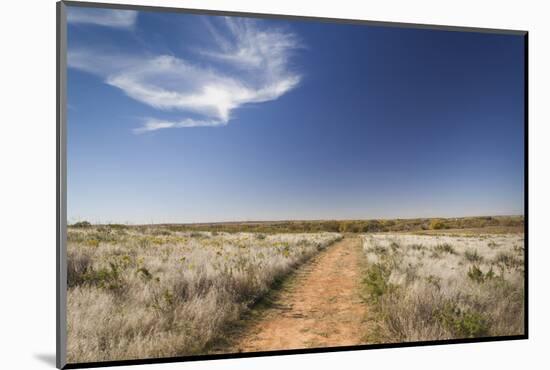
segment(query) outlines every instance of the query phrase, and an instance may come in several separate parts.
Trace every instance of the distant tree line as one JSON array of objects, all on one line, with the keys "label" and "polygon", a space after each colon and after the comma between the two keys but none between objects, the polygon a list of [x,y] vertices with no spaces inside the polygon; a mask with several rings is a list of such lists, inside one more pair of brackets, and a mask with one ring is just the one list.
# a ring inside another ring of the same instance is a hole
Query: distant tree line
[{"label": "distant tree line", "polygon": [[[492,226],[501,227],[522,227],[524,223],[524,216],[485,216],[481,217],[445,218],[388,219],[360,220],[336,220],[252,222],[209,223],[195,224],[169,224],[159,225],[171,231],[200,231],[223,232],[285,233],[320,232],[361,233],[398,232],[429,230],[483,228]],[[72,225],[72,227],[92,227],[88,221],[81,221]],[[117,224],[109,224],[110,228],[124,228],[133,226]]]}]

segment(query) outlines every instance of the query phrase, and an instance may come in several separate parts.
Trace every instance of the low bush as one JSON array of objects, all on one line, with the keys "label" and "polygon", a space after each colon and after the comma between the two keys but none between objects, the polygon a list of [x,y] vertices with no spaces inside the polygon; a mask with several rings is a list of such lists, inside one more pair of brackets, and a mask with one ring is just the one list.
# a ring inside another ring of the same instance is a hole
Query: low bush
[{"label": "low bush", "polygon": [[441,308],[437,309],[435,314],[436,320],[440,322],[443,326],[451,332],[453,337],[462,338],[474,338],[487,336],[489,332],[489,324],[483,315],[478,312],[460,309],[457,305],[450,302],[445,302]]},{"label": "low bush", "polygon": [[92,226],[90,222],[86,221],[80,221],[75,223],[70,227],[79,228],[88,228]]},{"label": "low bush", "polygon": [[464,256],[468,262],[472,262],[479,263],[483,261],[483,257],[479,254],[477,250],[473,249],[468,249],[464,252]]}]

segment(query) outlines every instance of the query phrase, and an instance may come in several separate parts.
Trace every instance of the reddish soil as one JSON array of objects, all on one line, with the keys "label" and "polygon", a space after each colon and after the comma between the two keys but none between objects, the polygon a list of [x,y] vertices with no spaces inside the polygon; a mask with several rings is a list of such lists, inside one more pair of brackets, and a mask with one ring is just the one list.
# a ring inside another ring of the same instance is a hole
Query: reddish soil
[{"label": "reddish soil", "polygon": [[367,329],[365,320],[366,308],[360,297],[361,263],[362,258],[360,239],[347,237],[318,255],[297,271],[288,284],[279,292],[270,306],[262,311],[259,318],[253,320],[238,337],[231,352],[247,352],[289,349],[342,346],[362,344]]}]

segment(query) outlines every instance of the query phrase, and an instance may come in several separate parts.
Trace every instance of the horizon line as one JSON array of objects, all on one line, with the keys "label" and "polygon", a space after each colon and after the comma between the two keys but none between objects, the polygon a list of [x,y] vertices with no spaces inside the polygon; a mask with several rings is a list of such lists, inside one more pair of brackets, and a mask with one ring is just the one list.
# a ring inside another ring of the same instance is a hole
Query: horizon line
[{"label": "horizon line", "polygon": [[143,223],[117,222],[93,223],[84,219],[79,221],[75,221],[71,224],[68,223],[68,226],[80,222],[88,222],[92,225],[104,226],[109,225],[142,226],[147,226],[154,225],[159,226],[182,225],[214,225],[237,224],[271,223],[298,222],[327,222],[334,221],[338,222],[355,221],[380,221],[401,220],[405,221],[410,220],[419,220],[444,219],[442,220],[453,219],[482,218],[487,217],[521,217],[525,218],[525,214],[487,214],[485,215],[461,216],[445,216],[423,217],[396,217],[390,218],[386,217],[376,218],[345,218],[323,219],[282,219],[260,220],[240,220],[227,221],[229,220],[208,222],[209,221],[193,222],[159,222]]}]

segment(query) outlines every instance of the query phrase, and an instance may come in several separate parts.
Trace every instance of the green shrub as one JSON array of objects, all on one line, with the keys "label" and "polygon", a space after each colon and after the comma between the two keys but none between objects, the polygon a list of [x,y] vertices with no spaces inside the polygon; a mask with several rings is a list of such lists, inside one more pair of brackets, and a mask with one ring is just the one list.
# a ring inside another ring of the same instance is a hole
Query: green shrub
[{"label": "green shrub", "polygon": [[434,258],[442,258],[442,255],[446,253],[451,254],[457,254],[454,248],[454,247],[449,244],[445,243],[446,244],[439,244],[432,248],[432,252],[431,257]]},{"label": "green shrub", "polygon": [[381,230],[382,228],[382,226],[380,222],[376,220],[371,220],[373,221],[366,221],[363,226],[362,228],[362,232],[368,233],[369,232],[377,232]]},{"label": "green shrub", "polygon": [[81,221],[77,222],[70,226],[77,228],[88,228],[92,226],[90,222],[86,221]]},{"label": "green shrub", "polygon": [[446,224],[446,223],[439,219],[433,219],[430,223],[430,229],[434,230],[447,229],[448,227]]},{"label": "green shrub", "polygon": [[495,276],[494,272],[492,268],[486,273],[482,273],[484,272],[476,265],[472,265],[469,269],[467,274],[470,279],[478,283],[482,283],[486,281],[494,278]]},{"label": "green shrub", "polygon": [[392,242],[390,246],[393,252],[394,250],[394,252],[397,251],[400,247],[400,245],[398,243],[394,242]]},{"label": "green shrub", "polygon": [[150,281],[153,277],[152,275],[147,268],[143,267],[141,267],[136,270],[136,274],[145,281]]},{"label": "green shrub", "polygon": [[483,257],[482,256],[478,254],[477,250],[473,249],[469,249],[464,252],[464,257],[470,262],[472,262],[479,263],[483,261]]},{"label": "green shrub", "polygon": [[387,255],[388,253],[388,249],[380,245],[376,244],[371,249],[374,253],[380,256]]},{"label": "green shrub", "polygon": [[366,292],[369,298],[376,302],[378,301],[380,297],[392,290],[392,286],[389,282],[389,278],[391,273],[391,270],[382,264],[377,263],[371,265],[367,270],[363,282]]},{"label": "green shrub", "polygon": [[94,247],[98,247],[100,243],[100,241],[96,239],[88,239],[83,243],[87,246]]},{"label": "green shrub", "polygon": [[482,337],[488,335],[489,329],[489,322],[478,312],[467,310],[462,310],[454,304],[448,302],[443,305],[443,307],[436,311],[435,317],[441,324],[443,326],[452,332],[455,337],[471,338]]},{"label": "green shrub", "polygon": [[113,291],[120,290],[123,286],[123,284],[120,273],[121,272],[118,264],[109,261],[109,268],[101,268],[97,270],[92,268],[87,271],[83,276],[83,282],[88,284],[95,285],[101,288],[105,288]]},{"label": "green shrub", "polygon": [[516,268],[522,265],[521,261],[515,258],[515,256],[511,253],[501,252],[496,256],[495,261],[495,263],[502,269],[508,268],[509,269]]},{"label": "green shrub", "polygon": [[443,243],[445,244],[440,244],[435,246],[433,250],[437,253],[442,253],[457,254],[453,246],[447,243]]},{"label": "green shrub", "polygon": [[433,275],[430,275],[426,277],[426,281],[430,284],[434,286],[438,291],[441,289],[441,278],[437,276]]}]

